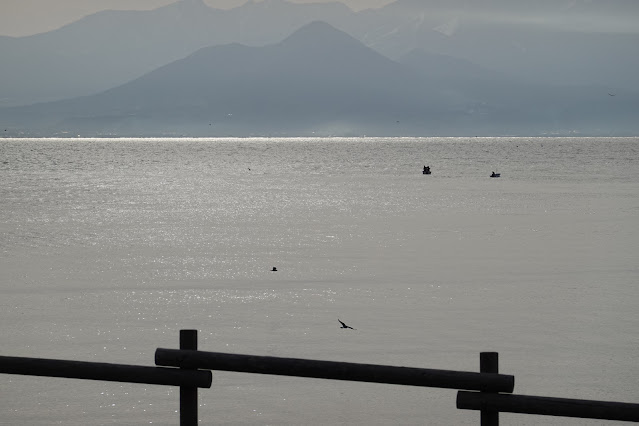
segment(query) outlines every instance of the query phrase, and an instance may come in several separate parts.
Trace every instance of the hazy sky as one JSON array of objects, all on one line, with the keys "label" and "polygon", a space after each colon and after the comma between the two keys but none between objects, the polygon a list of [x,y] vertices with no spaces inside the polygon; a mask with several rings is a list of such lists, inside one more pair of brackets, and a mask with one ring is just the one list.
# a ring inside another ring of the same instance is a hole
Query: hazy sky
[{"label": "hazy sky", "polygon": [[[23,36],[52,30],[89,14],[106,9],[153,9],[168,4],[173,3],[178,0],[0,0],[0,35]],[[394,0],[339,0],[355,10],[379,7],[392,2]],[[240,6],[249,0],[204,0],[209,6],[217,8],[230,8]],[[332,2],[336,0],[287,0],[292,2],[305,3]]]}]

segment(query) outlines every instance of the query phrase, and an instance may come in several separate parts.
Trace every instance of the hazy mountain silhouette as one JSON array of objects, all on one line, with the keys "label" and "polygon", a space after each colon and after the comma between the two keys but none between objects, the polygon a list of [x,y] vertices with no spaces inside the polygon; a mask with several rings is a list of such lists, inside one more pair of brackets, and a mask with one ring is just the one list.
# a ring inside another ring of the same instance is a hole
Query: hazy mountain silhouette
[{"label": "hazy mountain silhouette", "polygon": [[483,0],[471,2],[464,0],[398,0],[383,8],[363,26],[368,29],[367,43],[385,55],[397,59],[416,48],[431,52],[465,59],[485,67],[543,84],[601,85],[633,90],[639,89],[639,30],[636,19],[639,14],[639,2],[628,0],[581,1],[575,0],[543,0],[532,2],[504,0]]},{"label": "hazy mountain silhouette", "polygon": [[355,126],[355,132],[365,131],[368,122],[377,126],[395,124],[398,120],[414,118],[422,114],[440,114],[454,107],[441,93],[408,69],[370,49],[346,34],[322,22],[313,22],[277,44],[264,47],[249,47],[237,44],[204,48],[184,59],[171,63],[129,83],[99,94],[80,98],[11,109],[13,117],[24,124],[38,122],[48,128],[89,130],[95,127],[106,133],[120,131],[124,128],[144,132],[152,132],[159,126],[170,132],[173,125],[183,129],[211,124],[211,127],[199,127],[203,132],[231,133],[312,132],[331,133],[331,125],[338,131],[348,130],[348,126]]},{"label": "hazy mountain silhouette", "polygon": [[[218,10],[209,7],[200,0],[183,0],[152,11],[107,11],[94,14],[57,30],[28,37],[0,37],[0,105],[20,105],[96,93],[123,84],[171,62],[186,57],[202,47],[238,43],[248,46],[263,46],[279,42],[296,30],[312,21],[321,20],[352,35],[368,46],[394,60],[398,60],[415,49],[465,60],[518,78],[549,85],[601,85],[611,91],[636,90],[639,86],[639,35],[637,30],[631,31],[639,12],[639,2],[632,0],[604,0],[596,2],[572,0],[542,0],[538,2],[507,0],[398,0],[383,8],[355,13],[341,3],[297,4],[281,0],[251,1],[231,10]],[[606,24],[613,19],[621,29]]]},{"label": "hazy mountain silhouette", "polygon": [[341,3],[317,5],[288,3],[281,0],[263,2],[249,1],[242,6],[231,10],[221,10],[208,7],[202,0],[180,0],[173,4],[150,11],[102,11],[50,32],[18,38],[0,36],[0,105],[21,105],[96,93],[127,82],[170,62],[183,58],[203,47],[237,42],[248,45],[264,45],[278,42],[312,20],[339,22],[354,13]]},{"label": "hazy mountain silhouette", "polygon": [[619,132],[638,128],[632,116],[639,106],[637,94],[609,97],[603,88],[568,88],[533,85],[507,79],[499,74],[462,60],[415,51],[402,63],[390,60],[343,32],[321,22],[312,22],[277,44],[261,47],[252,47],[236,44],[203,48],[185,58],[164,66],[128,83],[95,95],[55,102],[0,110],[0,114],[9,126],[33,134],[168,135],[332,135],[363,135],[538,134],[544,132],[568,132],[573,128],[595,133],[608,119],[619,123]]}]

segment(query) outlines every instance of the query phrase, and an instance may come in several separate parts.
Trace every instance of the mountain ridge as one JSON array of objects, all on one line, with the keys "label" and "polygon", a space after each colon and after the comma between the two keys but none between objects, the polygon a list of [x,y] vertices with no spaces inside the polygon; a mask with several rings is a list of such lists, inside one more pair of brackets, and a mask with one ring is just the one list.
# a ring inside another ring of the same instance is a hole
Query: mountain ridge
[{"label": "mountain ridge", "polygon": [[[633,11],[639,12],[639,3],[625,0],[606,0],[606,7],[585,2],[545,1],[534,6],[504,1],[488,0],[447,2],[439,0],[418,1],[398,0],[382,8],[354,12],[339,2],[298,4],[280,0],[271,3],[249,2],[228,10],[211,8],[201,1],[181,1],[148,11],[101,11],[47,33],[18,38],[0,37],[0,106],[22,105],[97,93],[124,83],[166,64],[185,57],[200,48],[236,42],[252,46],[262,46],[278,42],[311,21],[321,20],[349,34],[385,56],[396,60],[415,48],[471,61],[486,68],[545,84],[614,85],[621,89],[637,90],[639,82],[639,30],[629,33],[607,33],[592,26],[610,19],[632,19]],[[551,26],[532,20],[508,26],[505,18],[531,10],[551,14]],[[607,10],[627,11],[622,18]],[[492,20],[489,26],[484,20],[487,16]],[[587,20],[594,13],[598,20]],[[504,9],[511,13],[492,13]]]},{"label": "mountain ridge", "polygon": [[[24,133],[43,134],[242,136],[259,135],[423,135],[533,133],[571,130],[562,128],[561,119],[569,126],[597,125],[597,115],[622,117],[624,112],[610,107],[610,97],[605,93],[605,105],[598,99],[601,95],[590,90],[537,87],[503,79],[499,74],[466,64],[470,72],[455,75],[438,55],[426,55],[426,65],[429,58],[437,58],[436,72],[424,73],[423,64],[403,64],[389,59],[340,30],[321,22],[312,22],[278,43],[262,47],[233,44],[207,47],[122,85],[94,95],[37,105],[0,110],[0,115],[11,121],[9,126]],[[482,84],[475,87],[468,81],[481,74]],[[631,96],[627,108],[639,105],[638,96]],[[452,71],[458,63],[451,58],[449,67]],[[521,104],[521,98],[526,98],[530,104]]]}]

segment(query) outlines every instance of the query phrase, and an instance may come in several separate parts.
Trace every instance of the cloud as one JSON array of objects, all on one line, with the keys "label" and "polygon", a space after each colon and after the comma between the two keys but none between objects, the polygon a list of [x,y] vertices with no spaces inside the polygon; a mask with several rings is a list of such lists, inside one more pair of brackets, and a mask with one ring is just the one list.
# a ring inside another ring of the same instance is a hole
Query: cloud
[{"label": "cloud", "polygon": [[460,25],[459,18],[456,17],[449,21],[445,23],[434,28],[434,31],[438,32],[449,37],[453,36],[458,30]]}]

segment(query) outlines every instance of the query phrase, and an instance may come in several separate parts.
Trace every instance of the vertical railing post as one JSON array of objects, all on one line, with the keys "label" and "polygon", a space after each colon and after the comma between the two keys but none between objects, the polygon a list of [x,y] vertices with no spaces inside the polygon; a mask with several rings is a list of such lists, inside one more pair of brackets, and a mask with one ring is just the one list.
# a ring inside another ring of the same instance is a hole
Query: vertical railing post
[{"label": "vertical railing post", "polygon": [[[498,352],[480,352],[480,373],[498,373]],[[481,426],[499,426],[499,412],[494,410],[482,409],[480,410],[481,420]]]},{"label": "vertical railing post", "polygon": [[[180,386],[180,426],[198,426],[198,398],[197,387]],[[180,350],[197,350],[198,345],[197,340],[197,330],[180,330]]]}]

